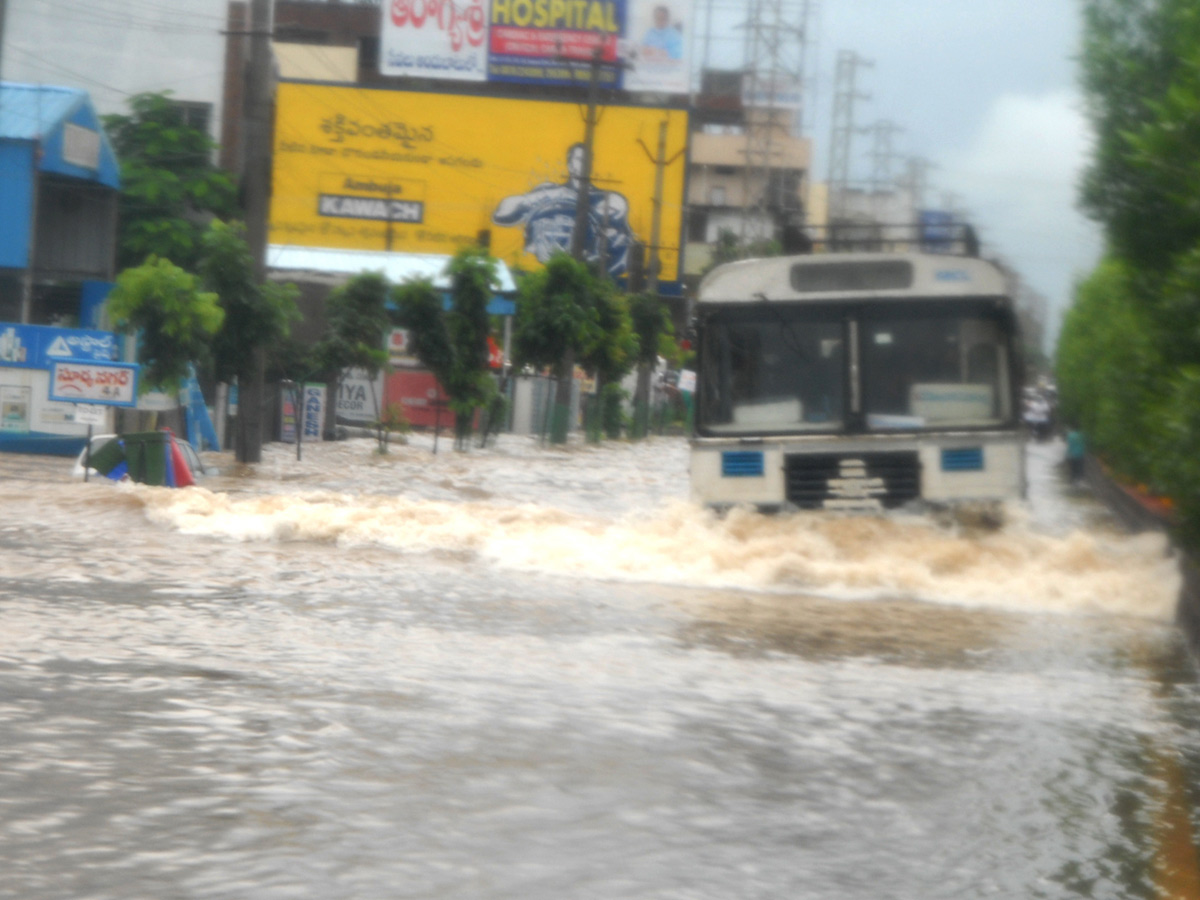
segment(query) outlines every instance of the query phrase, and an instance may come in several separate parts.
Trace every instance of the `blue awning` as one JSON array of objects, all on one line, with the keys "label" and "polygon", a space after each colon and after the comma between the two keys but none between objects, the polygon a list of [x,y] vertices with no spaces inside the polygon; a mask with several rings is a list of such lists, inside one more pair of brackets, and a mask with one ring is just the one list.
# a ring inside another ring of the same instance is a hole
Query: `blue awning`
[{"label": "blue awning", "polygon": [[88,95],[85,91],[66,87],[0,82],[0,141],[37,144],[37,166],[39,170],[102,184],[115,189],[120,187],[119,164]]}]

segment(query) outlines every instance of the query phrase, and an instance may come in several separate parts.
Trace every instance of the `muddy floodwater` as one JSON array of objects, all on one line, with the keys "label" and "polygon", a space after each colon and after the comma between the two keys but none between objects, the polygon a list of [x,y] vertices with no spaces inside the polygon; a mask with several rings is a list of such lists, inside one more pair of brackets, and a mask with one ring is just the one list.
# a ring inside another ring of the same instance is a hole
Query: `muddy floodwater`
[{"label": "muddy floodwater", "polygon": [[68,460],[0,454],[0,899],[420,898],[552,900],[810,898],[1200,898],[1195,791],[1200,782],[1200,700],[1194,666],[1172,623],[1179,577],[1161,537],[1123,535],[1088,498],[1061,484],[1061,444],[1030,446],[1031,496],[1000,531],[975,532],[916,517],[712,515],[688,503],[686,443],[680,438],[555,450],[513,435],[464,455],[421,435],[381,457],[370,440],[266,449],[263,463],[243,469],[220,457],[221,472],[191,490],[70,481]]}]

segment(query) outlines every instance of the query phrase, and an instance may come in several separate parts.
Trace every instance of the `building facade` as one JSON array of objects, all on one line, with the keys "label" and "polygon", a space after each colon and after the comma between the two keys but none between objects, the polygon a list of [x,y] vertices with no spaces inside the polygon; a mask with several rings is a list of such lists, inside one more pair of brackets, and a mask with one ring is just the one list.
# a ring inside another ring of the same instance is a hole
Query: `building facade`
[{"label": "building facade", "polygon": [[[76,404],[55,391],[70,370],[84,378],[120,356],[117,336],[101,329],[101,313],[113,276],[119,174],[115,157],[88,96],[79,89],[0,83],[0,230],[0,449],[72,454],[81,448],[88,427],[75,422]],[[129,381],[131,367],[121,367],[120,377]]]},{"label": "building facade", "polygon": [[794,133],[794,109],[764,107],[744,98],[742,88],[743,72],[705,72],[702,91],[696,99],[689,145],[686,245],[687,272],[693,279],[710,266],[714,249],[722,240],[746,247],[775,243],[792,250],[790,235],[798,234],[809,217],[809,173],[811,166],[811,141]]}]

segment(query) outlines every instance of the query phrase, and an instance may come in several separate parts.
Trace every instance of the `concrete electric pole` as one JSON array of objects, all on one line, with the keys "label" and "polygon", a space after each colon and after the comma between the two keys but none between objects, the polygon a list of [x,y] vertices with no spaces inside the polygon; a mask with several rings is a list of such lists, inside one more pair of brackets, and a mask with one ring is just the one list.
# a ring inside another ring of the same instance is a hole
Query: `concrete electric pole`
[{"label": "concrete electric pole", "polygon": [[[242,187],[245,208],[246,236],[253,262],[255,282],[265,283],[271,162],[272,61],[271,56],[272,0],[250,0],[249,52],[242,118],[245,147]],[[257,348],[251,363],[251,373],[247,384],[240,385],[239,416],[236,455],[239,462],[256,463],[261,461],[265,406],[264,387],[264,348]]]}]

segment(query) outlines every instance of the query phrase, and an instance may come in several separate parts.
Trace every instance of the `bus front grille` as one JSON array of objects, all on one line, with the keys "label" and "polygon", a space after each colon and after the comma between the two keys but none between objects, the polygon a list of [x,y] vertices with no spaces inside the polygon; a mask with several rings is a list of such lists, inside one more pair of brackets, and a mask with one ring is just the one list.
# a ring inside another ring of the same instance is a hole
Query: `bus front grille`
[{"label": "bus front grille", "polygon": [[895,508],[920,497],[920,466],[917,451],[888,451],[851,454],[788,454],[785,459],[786,499],[800,509],[845,508]]}]

